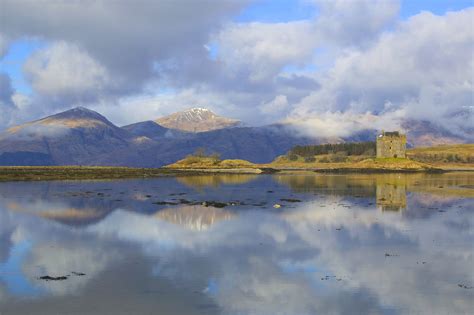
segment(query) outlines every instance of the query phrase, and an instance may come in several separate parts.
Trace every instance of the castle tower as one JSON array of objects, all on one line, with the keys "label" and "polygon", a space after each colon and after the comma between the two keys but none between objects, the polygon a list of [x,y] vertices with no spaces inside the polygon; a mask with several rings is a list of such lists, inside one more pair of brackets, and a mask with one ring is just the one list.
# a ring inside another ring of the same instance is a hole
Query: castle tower
[{"label": "castle tower", "polygon": [[377,136],[376,143],[376,154],[377,158],[406,158],[406,135],[401,134],[397,131],[391,132],[387,132],[383,131]]}]

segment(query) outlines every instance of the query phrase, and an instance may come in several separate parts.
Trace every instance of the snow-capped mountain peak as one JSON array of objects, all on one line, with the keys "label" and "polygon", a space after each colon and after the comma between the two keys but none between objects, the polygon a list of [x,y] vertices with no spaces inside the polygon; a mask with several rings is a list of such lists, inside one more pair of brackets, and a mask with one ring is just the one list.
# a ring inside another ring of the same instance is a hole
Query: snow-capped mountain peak
[{"label": "snow-capped mountain peak", "polygon": [[223,117],[216,114],[210,110],[205,108],[195,107],[197,108],[191,108],[183,111],[177,112],[165,117],[156,120],[157,123],[167,128],[181,130],[191,132],[202,132],[226,128],[238,126],[241,123],[237,120]]}]

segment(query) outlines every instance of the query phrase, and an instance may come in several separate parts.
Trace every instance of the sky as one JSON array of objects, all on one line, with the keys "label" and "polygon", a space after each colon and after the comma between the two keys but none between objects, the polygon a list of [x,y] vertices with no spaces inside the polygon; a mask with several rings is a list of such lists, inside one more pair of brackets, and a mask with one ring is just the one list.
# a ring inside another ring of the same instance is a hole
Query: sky
[{"label": "sky", "polygon": [[368,127],[389,129],[402,128],[401,123],[408,119],[426,120],[441,125],[460,135],[472,135],[473,126],[474,32],[474,2],[464,0],[402,0],[198,0],[155,1],[47,0],[0,0],[0,129],[79,106],[84,106],[98,111],[118,125],[153,119],[192,107],[206,107],[221,115],[242,120],[247,125],[263,125],[278,122],[292,122],[306,135],[343,136]]}]

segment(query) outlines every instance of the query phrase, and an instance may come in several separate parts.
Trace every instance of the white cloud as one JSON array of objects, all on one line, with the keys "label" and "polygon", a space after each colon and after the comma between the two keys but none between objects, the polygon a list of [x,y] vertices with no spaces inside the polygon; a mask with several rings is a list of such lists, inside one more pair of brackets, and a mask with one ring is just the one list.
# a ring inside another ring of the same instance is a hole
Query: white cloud
[{"label": "white cloud", "polygon": [[401,125],[406,115],[405,109],[398,109],[394,111],[390,111],[376,115],[369,112],[364,113],[360,113],[349,111],[342,112],[338,111],[334,112],[327,111],[305,118],[289,118],[285,121],[289,123],[304,135],[328,138],[344,137],[348,137],[358,132],[370,129],[383,130],[403,130]]},{"label": "white cloud", "polygon": [[266,115],[277,116],[281,115],[281,113],[288,109],[288,105],[289,107],[287,96],[283,95],[277,95],[273,100],[267,103],[265,103],[259,108],[262,113]]},{"label": "white cloud", "polygon": [[337,45],[348,46],[365,46],[378,37],[381,31],[394,22],[397,17],[400,5],[398,0],[359,0],[355,1],[341,0],[314,0],[321,12],[316,24],[320,36],[326,41]]},{"label": "white cloud", "polygon": [[438,16],[425,12],[400,23],[395,30],[383,34],[373,46],[365,50],[353,50],[337,59],[334,66],[320,78],[321,88],[311,94],[294,107],[292,117],[318,116],[322,113],[331,112],[371,113],[377,115],[386,111],[385,107],[387,103],[391,104],[391,110],[404,109],[408,118],[436,121],[448,121],[451,114],[457,112],[472,103],[473,79],[473,68],[474,30],[466,27],[474,18],[474,9],[448,13],[444,16]]},{"label": "white cloud", "polygon": [[53,98],[64,97],[69,100],[80,101],[96,100],[105,90],[113,87],[114,83],[106,69],[95,60],[85,51],[76,45],[65,42],[57,42],[45,49],[39,51],[32,55],[26,62],[23,69],[27,77],[30,81],[34,90],[44,96]]},{"label": "white cloud", "polygon": [[258,81],[271,79],[285,66],[289,64],[303,65],[310,60],[316,45],[316,39],[313,22],[307,21],[295,21],[297,22],[277,23],[260,23],[256,22],[241,24],[232,24],[223,29],[217,37],[217,41],[219,45],[219,52],[218,56],[219,60],[223,62],[225,67],[230,73],[230,75],[236,75],[242,72],[249,76],[250,81]]},{"label": "white cloud", "polygon": [[27,140],[43,138],[43,137],[50,138],[58,137],[63,136],[69,133],[70,129],[65,126],[57,124],[58,125],[29,124],[25,124],[27,125],[23,125],[21,129],[9,132],[11,139],[20,140]]},{"label": "white cloud", "polygon": [[[99,110],[119,125],[156,117],[193,106],[209,107],[220,114],[240,119],[254,125],[284,119],[291,112],[291,120],[306,119],[302,129],[335,134],[337,130],[356,130],[371,119],[387,123],[389,117],[400,119],[401,112],[411,118],[434,121],[465,130],[472,119],[473,87],[473,27],[473,8],[438,16],[425,12],[398,23],[399,1],[376,1],[314,0],[316,16],[307,20],[273,23],[238,23],[230,21],[249,1],[146,1],[138,5],[108,1],[74,2],[59,1],[51,2],[12,1],[4,0],[2,8],[5,12],[0,41],[0,53],[5,38],[36,37],[50,44],[29,58],[24,67],[35,91],[28,106],[22,106],[13,117],[34,118],[58,109],[84,105]],[[0,121],[5,126],[12,119]],[[209,57],[210,49],[215,56]]]},{"label": "white cloud", "polygon": [[[102,82],[104,68],[113,78],[119,77],[128,81],[117,91],[110,91],[117,95],[126,95],[139,92],[147,81],[157,76],[156,66],[171,61],[180,68],[184,59],[190,58],[198,63],[208,55],[204,47],[208,40],[210,33],[217,30],[229,17],[237,13],[248,1],[217,1],[212,0],[194,1],[185,0],[167,1],[142,1],[138,3],[100,0],[96,1],[53,1],[3,0],[2,5],[2,32],[13,39],[33,37],[49,42],[64,42],[43,53],[59,58],[68,58],[66,52],[73,53],[81,64],[91,66],[95,69],[93,73]],[[61,67],[70,68],[71,64],[66,61]],[[49,86],[40,86],[46,92],[51,91]],[[84,82],[77,82],[85,87]],[[98,79],[94,76],[93,83]],[[57,59],[56,63],[63,63]],[[55,71],[62,71],[56,67]]]}]

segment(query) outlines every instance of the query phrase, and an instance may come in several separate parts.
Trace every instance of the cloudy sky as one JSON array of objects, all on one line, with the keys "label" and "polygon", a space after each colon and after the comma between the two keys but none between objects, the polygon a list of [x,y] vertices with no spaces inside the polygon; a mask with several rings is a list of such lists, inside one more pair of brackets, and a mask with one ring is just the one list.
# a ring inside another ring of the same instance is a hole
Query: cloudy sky
[{"label": "cloudy sky", "polygon": [[297,121],[308,132],[350,129],[357,125],[381,127],[395,126],[405,118],[423,119],[449,126],[454,132],[461,133],[472,127],[473,114],[474,46],[474,8],[472,0],[241,0],[139,0],[131,1],[69,0],[0,0],[0,129],[78,106],[85,106],[98,111],[118,125],[151,119],[180,110],[196,106],[209,108],[222,115],[243,120],[248,125],[259,125],[280,121]]}]

